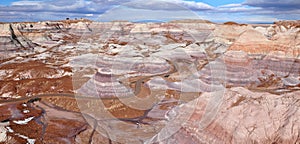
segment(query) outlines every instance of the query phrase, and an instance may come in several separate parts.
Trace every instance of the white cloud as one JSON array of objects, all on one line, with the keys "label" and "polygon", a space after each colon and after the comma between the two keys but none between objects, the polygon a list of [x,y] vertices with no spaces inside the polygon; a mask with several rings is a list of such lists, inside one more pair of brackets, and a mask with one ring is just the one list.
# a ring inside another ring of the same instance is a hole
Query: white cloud
[{"label": "white cloud", "polygon": [[179,0],[152,0],[148,1],[142,0],[134,0],[136,1],[131,1],[127,3],[125,3],[121,4],[132,8],[142,9],[161,10],[170,10],[174,11],[179,10],[195,10],[193,11],[206,10],[213,9],[213,7],[209,5],[204,3],[191,1]]},{"label": "white cloud", "polygon": [[193,11],[187,10],[170,11],[166,10],[155,10],[143,9],[129,8],[125,6],[121,6],[114,8],[99,16],[99,21],[106,21],[121,20],[136,21],[149,20],[168,21],[178,19],[200,19],[201,17]]},{"label": "white cloud", "polygon": [[[21,1],[14,2],[9,6],[0,6],[0,21],[18,21],[49,20],[64,19],[67,17],[72,18],[79,17],[88,18],[94,20],[99,20],[98,16],[102,14],[102,19],[114,19],[119,18],[136,20],[141,19],[161,19],[166,20],[184,18],[182,19],[195,18],[193,13],[197,12],[202,16],[197,16],[196,18],[205,18],[212,21],[224,19],[232,21],[237,20],[246,20],[250,18],[256,19],[260,21],[266,19],[264,20],[288,19],[299,19],[300,15],[300,0],[288,0],[284,1],[274,0],[247,0],[243,3],[236,3],[215,7],[209,5],[205,3],[185,0],[148,0],[150,1],[142,0],[59,0],[61,1],[49,0],[44,1],[42,0],[37,1],[35,0],[19,0]],[[119,5],[124,8],[121,10],[112,9],[111,11],[106,11]],[[110,17],[106,15],[115,15]],[[112,13],[113,10],[117,11]]]},{"label": "white cloud", "polygon": [[256,7],[250,7],[246,5],[238,4],[230,4],[226,5],[220,6],[216,9],[216,12],[232,13],[235,12],[235,13],[240,12],[251,12],[258,11],[262,10],[262,8]]},{"label": "white cloud", "polygon": [[11,5],[14,6],[32,6],[39,5],[43,3],[42,1],[19,1],[15,2],[12,2]]},{"label": "white cloud", "polygon": [[219,8],[228,8],[236,7],[240,7],[244,6],[240,3],[233,3],[235,4],[230,4],[219,6]]},{"label": "white cloud", "polygon": [[179,5],[182,5],[187,8],[189,8],[193,10],[201,10],[211,9],[215,8],[207,4],[201,2],[189,1],[179,0],[175,0],[173,1]]},{"label": "white cloud", "polygon": [[[269,15],[260,15],[250,14],[232,13],[204,13],[205,17],[203,18],[209,19],[216,22],[223,22],[232,21],[240,23],[271,23],[275,21],[281,20],[281,18],[279,18]],[[201,12],[200,15],[202,15]]]},{"label": "white cloud", "polygon": [[94,16],[94,14],[85,14],[85,16],[90,17]]},{"label": "white cloud", "polygon": [[251,17],[246,18],[248,19],[244,19],[244,21],[247,21],[251,23],[263,23],[270,22],[279,21],[280,19],[274,17],[268,16],[253,16]]}]

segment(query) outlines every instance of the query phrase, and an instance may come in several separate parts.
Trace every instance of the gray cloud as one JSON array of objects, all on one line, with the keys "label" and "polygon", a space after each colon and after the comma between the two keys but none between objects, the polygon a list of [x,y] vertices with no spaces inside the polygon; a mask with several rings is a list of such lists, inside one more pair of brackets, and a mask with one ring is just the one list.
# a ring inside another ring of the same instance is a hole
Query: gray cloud
[{"label": "gray cloud", "polygon": [[63,12],[69,13],[67,12],[78,13],[102,13],[111,7],[107,6],[103,6],[97,5],[94,3],[90,1],[80,0],[75,0],[61,1],[57,2],[53,0],[49,1],[42,1],[44,2],[38,1],[20,1],[12,3],[12,5],[7,7],[2,7],[0,11],[13,11],[32,12],[41,12],[39,11],[48,12],[60,12],[65,13]]},{"label": "gray cloud", "polygon": [[91,14],[95,15],[104,13],[106,11],[111,8],[111,5],[100,5],[91,1],[85,0],[70,0],[66,1],[66,0],[61,1],[50,0],[46,1],[20,1],[14,2],[9,6],[0,6],[0,13],[3,13],[0,16],[0,21],[7,21],[5,22],[14,21],[31,21],[52,20],[65,19],[66,17],[75,18],[81,18],[79,17],[94,19],[97,17],[95,16],[91,16]]},{"label": "gray cloud", "polygon": [[[180,9],[189,10],[206,10],[214,8],[204,3],[181,0],[165,0],[161,1],[157,0],[145,1],[121,0],[67,0],[57,1],[53,0],[41,1],[26,1],[20,1],[14,2],[9,6],[0,6],[0,13],[6,13],[7,15],[11,15],[7,13],[14,13],[14,16],[9,17],[4,14],[0,16],[0,21],[13,21],[22,20],[26,17],[36,20],[44,20],[45,18],[49,18],[49,20],[62,19],[69,17],[84,17],[92,15],[99,15],[104,13],[108,10],[116,6],[121,5],[125,5],[128,7],[137,9],[160,10],[176,11]],[[93,18],[95,21],[96,16],[92,17],[86,17],[89,18]]]},{"label": "gray cloud", "polygon": [[[37,1],[32,1],[23,0],[12,3],[10,6],[0,6],[0,21],[31,21],[52,20],[65,19],[66,17],[73,18],[88,18],[94,20],[99,20],[99,15],[105,14],[111,9],[121,5],[124,9],[118,14],[120,15],[127,13],[127,18],[131,19],[129,14],[136,19],[146,17],[141,13],[134,13],[139,10],[147,13],[148,17],[152,18],[150,14],[155,15],[153,18],[161,16],[164,17],[171,17],[171,14],[180,11],[191,11],[199,13],[201,17],[214,21],[216,19],[242,19],[242,17],[252,17],[254,18],[260,16],[261,20],[266,17],[270,18],[287,19],[299,19],[300,13],[300,0],[288,0],[284,1],[272,0],[247,0],[243,3],[231,4],[215,7],[209,5],[205,3],[185,0],[148,0],[150,1],[142,0],[63,0],[57,1],[53,0]],[[128,11],[126,13],[126,7]],[[187,15],[186,18],[190,18]],[[135,16],[131,15],[135,14]]]},{"label": "gray cloud", "polygon": [[280,20],[292,20],[299,19],[300,15],[300,1],[298,0],[255,0],[247,0],[242,4],[245,5],[253,7],[260,8],[262,9],[255,11],[251,11],[251,14],[258,15],[262,15],[271,16],[276,18]]},{"label": "gray cloud", "polygon": [[252,21],[255,21],[255,19],[261,21],[265,19],[266,21],[274,19],[275,20],[288,20],[299,19],[300,13],[300,1],[298,0],[289,0],[285,1],[271,0],[246,0],[245,2],[241,3],[231,4],[220,6],[216,8],[212,11],[209,12],[214,13],[216,14],[214,15],[222,14],[226,15],[229,17],[233,17],[235,16],[230,14],[240,14],[239,19],[243,19],[246,18]]},{"label": "gray cloud", "polygon": [[268,8],[266,9],[280,10],[282,11],[294,9],[300,9],[300,1],[298,0],[246,0],[246,2],[244,4],[251,6],[257,7]]}]

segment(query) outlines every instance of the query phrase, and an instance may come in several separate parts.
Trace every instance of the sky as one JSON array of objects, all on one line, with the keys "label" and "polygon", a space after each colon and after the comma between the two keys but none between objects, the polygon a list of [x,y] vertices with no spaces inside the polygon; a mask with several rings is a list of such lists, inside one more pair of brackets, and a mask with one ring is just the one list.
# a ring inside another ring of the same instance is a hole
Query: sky
[{"label": "sky", "polygon": [[30,21],[60,20],[68,18],[72,19],[79,18],[85,18],[97,21],[127,20],[132,21],[145,21],[143,20],[166,21],[180,19],[203,19],[215,22],[222,22],[233,21],[241,23],[270,23],[281,20],[300,20],[300,0],[217,0],[58,0],[0,0],[0,22]]}]

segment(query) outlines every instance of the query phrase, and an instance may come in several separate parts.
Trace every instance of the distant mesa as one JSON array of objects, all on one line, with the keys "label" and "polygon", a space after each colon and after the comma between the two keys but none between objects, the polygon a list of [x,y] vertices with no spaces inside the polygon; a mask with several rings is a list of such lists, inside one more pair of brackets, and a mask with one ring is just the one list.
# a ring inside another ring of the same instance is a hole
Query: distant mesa
[{"label": "distant mesa", "polygon": [[130,22],[126,20],[114,20],[110,22],[116,22],[125,23]]},{"label": "distant mesa", "polygon": [[230,25],[243,26],[248,24],[241,24],[231,21],[229,21],[222,24],[226,25]]},{"label": "distant mesa", "polygon": [[132,21],[135,23],[163,23],[166,21],[158,20],[154,20],[151,19],[147,20],[142,20]]},{"label": "distant mesa", "polygon": [[92,20],[81,18],[79,19],[75,18],[73,19],[67,18],[64,20],[52,21],[55,22],[64,22],[70,24],[71,23],[84,22],[92,22]]},{"label": "distant mesa", "polygon": [[184,19],[182,20],[173,20],[168,22],[171,23],[214,23],[210,21],[209,20],[197,19]]}]

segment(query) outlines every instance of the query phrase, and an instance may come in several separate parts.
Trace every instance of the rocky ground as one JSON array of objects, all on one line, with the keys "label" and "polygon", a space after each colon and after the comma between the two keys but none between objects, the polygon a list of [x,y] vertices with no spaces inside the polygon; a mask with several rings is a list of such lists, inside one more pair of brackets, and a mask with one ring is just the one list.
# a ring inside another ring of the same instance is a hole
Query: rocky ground
[{"label": "rocky ground", "polygon": [[281,143],[300,143],[300,90],[300,21],[282,21],[267,25],[261,25],[239,24],[232,22],[217,24],[206,21],[188,20],[163,23],[133,23],[124,21],[106,22],[94,22],[87,20],[68,20],[64,21],[56,21],[16,23],[0,23],[0,143],[123,143]]}]

